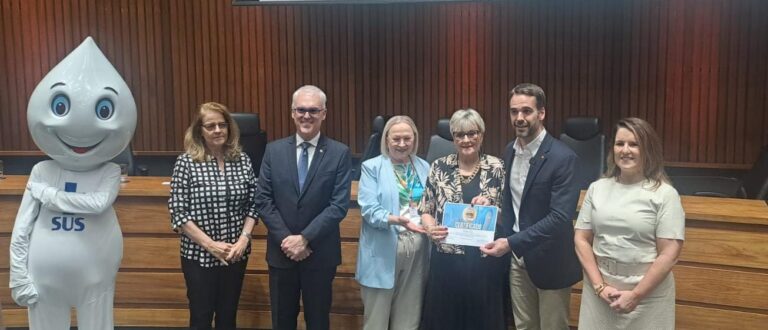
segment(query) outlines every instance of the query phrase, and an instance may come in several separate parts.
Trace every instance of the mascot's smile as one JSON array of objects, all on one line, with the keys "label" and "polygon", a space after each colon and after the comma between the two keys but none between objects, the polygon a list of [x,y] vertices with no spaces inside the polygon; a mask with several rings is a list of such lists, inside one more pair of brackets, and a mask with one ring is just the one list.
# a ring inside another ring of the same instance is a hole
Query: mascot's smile
[{"label": "mascot's smile", "polygon": [[72,144],[65,142],[60,136],[56,135],[56,136],[59,140],[61,142],[73,151],[78,154],[84,154],[97,147],[104,140],[102,139],[98,142],[90,146],[81,147],[72,145]]}]

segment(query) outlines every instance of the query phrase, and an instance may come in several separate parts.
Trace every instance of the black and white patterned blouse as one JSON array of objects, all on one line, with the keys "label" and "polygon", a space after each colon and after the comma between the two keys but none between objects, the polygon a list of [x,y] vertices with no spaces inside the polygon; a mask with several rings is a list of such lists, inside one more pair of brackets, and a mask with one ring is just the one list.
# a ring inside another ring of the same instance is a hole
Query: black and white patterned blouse
[{"label": "black and white patterned blouse", "polygon": [[[205,162],[196,162],[186,153],[177,158],[171,180],[171,192],[168,205],[171,217],[171,225],[174,230],[191,220],[213,240],[235,244],[242,232],[246,215],[257,220],[258,212],[253,202],[256,194],[256,179],[249,157],[241,152],[239,159],[225,162],[224,173],[220,172],[215,158],[210,157]],[[198,262],[203,267],[225,266],[218,259],[185,235],[181,235],[181,257]],[[243,255],[243,261],[247,261],[250,250],[250,243]]]},{"label": "black and white patterned blouse", "polygon": [[[431,215],[435,218],[438,225],[442,225],[443,211],[445,202],[463,203],[463,195],[457,154],[451,154],[436,160],[432,163],[420,209],[420,213],[426,213]],[[499,207],[501,201],[505,180],[504,165],[502,159],[481,153],[478,173],[480,194],[488,199],[491,205]],[[465,246],[442,243],[435,243],[439,252],[451,254],[465,254]],[[503,232],[501,222],[497,221],[495,238],[500,238]],[[501,215],[497,218],[501,220]]]}]

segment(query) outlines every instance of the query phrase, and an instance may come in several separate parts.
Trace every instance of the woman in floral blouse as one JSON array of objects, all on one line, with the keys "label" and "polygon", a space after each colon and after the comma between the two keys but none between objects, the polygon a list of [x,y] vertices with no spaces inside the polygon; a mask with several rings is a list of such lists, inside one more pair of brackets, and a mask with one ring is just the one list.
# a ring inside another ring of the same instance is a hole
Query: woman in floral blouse
[{"label": "woman in floral blouse", "polygon": [[[505,181],[504,165],[501,159],[480,153],[485,129],[484,121],[474,109],[457,110],[451,118],[450,127],[457,153],[438,159],[432,164],[420,210],[425,228],[432,242],[430,266],[422,317],[422,329],[506,329],[505,306],[505,281],[508,264],[504,258],[485,257],[477,247],[446,244],[444,241],[448,234],[447,228],[442,226],[444,204],[448,202],[498,206]],[[501,224],[497,222],[495,237],[503,236]]]}]

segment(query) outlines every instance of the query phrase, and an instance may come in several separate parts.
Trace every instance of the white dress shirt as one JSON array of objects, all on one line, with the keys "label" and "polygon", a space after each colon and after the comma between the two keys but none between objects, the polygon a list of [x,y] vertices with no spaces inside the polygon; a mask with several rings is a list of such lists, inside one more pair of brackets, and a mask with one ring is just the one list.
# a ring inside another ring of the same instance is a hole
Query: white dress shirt
[{"label": "white dress shirt", "polygon": [[311,166],[313,158],[314,153],[316,148],[319,141],[320,133],[319,131],[316,136],[314,136],[310,141],[306,141],[297,134],[296,135],[296,151],[297,167],[299,167],[299,163],[301,159],[302,145],[303,142],[309,142],[311,147],[308,147],[308,157],[307,170]]},{"label": "white dress shirt", "polygon": [[531,160],[536,154],[540,146],[546,135],[546,129],[542,129],[538,136],[526,146],[521,146],[521,139],[516,139],[513,145],[515,151],[515,155],[510,173],[509,184],[512,196],[512,200],[513,210],[515,214],[515,222],[513,226],[514,232],[519,232],[519,213],[523,191],[531,165]]}]

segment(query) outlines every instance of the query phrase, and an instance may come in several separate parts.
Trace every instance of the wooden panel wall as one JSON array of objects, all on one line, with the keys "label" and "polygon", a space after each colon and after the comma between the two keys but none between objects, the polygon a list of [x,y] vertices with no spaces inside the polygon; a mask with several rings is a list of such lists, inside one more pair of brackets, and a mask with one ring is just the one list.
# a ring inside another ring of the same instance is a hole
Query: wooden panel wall
[{"label": "wooden panel wall", "polygon": [[444,4],[355,5],[235,7],[227,0],[2,0],[0,10],[0,152],[13,154],[37,150],[27,132],[25,118],[27,99],[43,75],[90,34],[130,85],[140,111],[133,149],[144,154],[177,152],[191,112],[200,102],[214,100],[227,104],[235,111],[259,112],[271,140],[293,132],[289,111],[291,91],[303,84],[314,83],[328,92],[330,109],[326,133],[350,145],[354,152],[362,153],[372,118],[379,114],[407,114],[415,118],[425,137],[432,134],[436,120],[466,106],[478,109],[487,121],[486,151],[498,154],[514,134],[505,113],[508,90],[519,82],[536,82],[549,93],[547,125],[557,135],[565,118],[572,116],[599,116],[607,126],[624,116],[639,116],[652,122],[664,138],[667,160],[698,166],[742,167],[755,161],[760,146],[768,143],[768,2],[760,0],[674,0],[614,1],[606,0],[496,1]]}]

